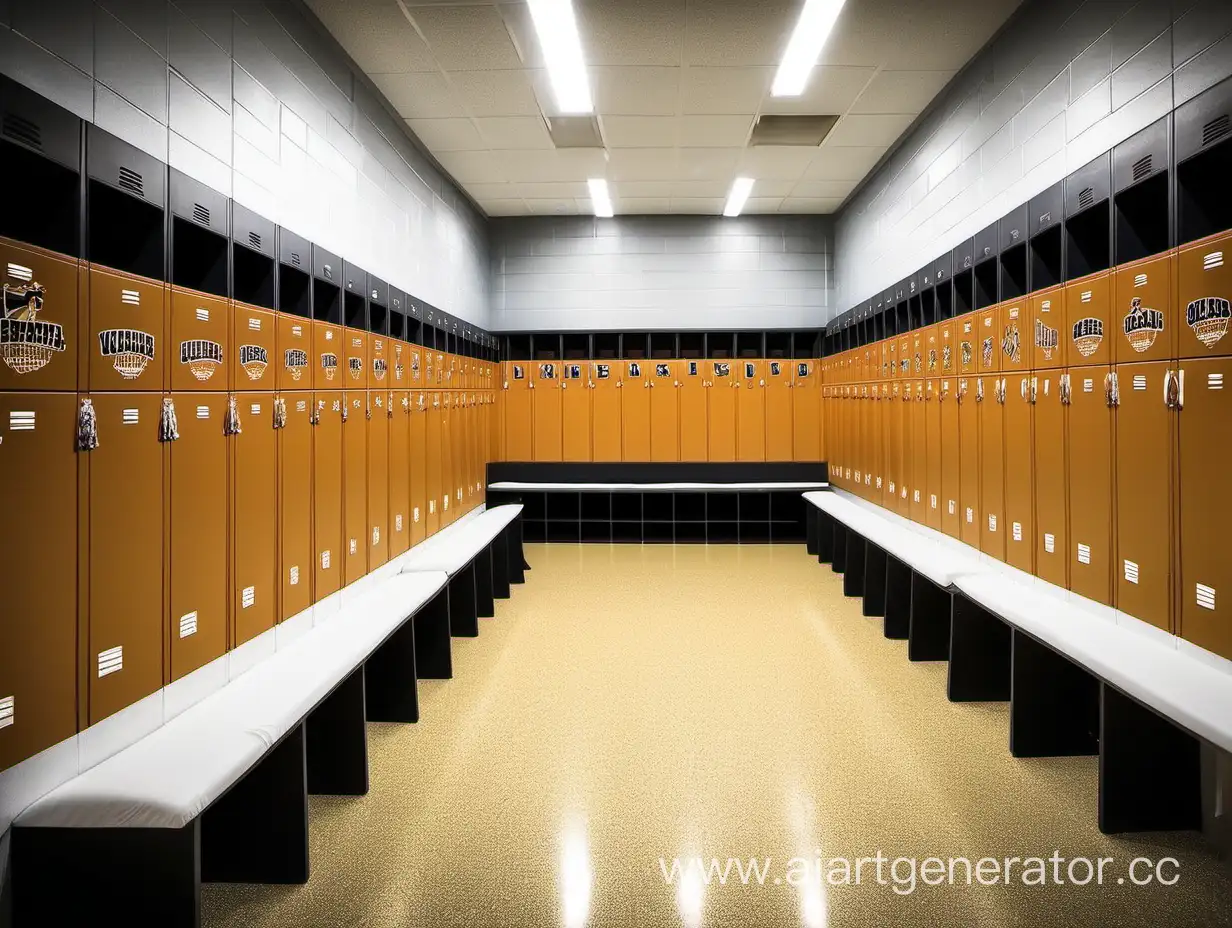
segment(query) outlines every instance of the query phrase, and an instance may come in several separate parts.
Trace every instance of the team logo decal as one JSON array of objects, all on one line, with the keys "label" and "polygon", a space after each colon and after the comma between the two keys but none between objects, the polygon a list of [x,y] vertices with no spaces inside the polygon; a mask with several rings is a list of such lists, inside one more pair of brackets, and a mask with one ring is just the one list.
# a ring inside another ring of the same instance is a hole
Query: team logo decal
[{"label": "team logo decal", "polygon": [[1083,357],[1090,357],[1098,348],[1104,338],[1104,328],[1102,320],[1090,317],[1077,320],[1072,327],[1072,335],[1075,346]]},{"label": "team logo decal", "polygon": [[903,357],[900,362],[900,369],[902,374],[905,375],[910,372],[910,359]]},{"label": "team logo decal", "polygon": [[348,360],[348,370],[353,380],[358,380],[363,372],[363,358],[351,357]]},{"label": "team logo decal", "polygon": [[383,381],[386,375],[388,367],[387,362],[384,358],[373,358],[373,373],[374,377],[378,382]]},{"label": "team logo decal", "polygon": [[914,369],[915,373],[922,373],[923,369],[923,360],[921,352],[917,351],[914,354]]},{"label": "team logo decal", "polygon": [[965,340],[960,343],[960,356],[961,364],[964,369],[968,368],[972,365],[973,359],[973,346],[971,342]]},{"label": "team logo decal", "polygon": [[772,361],[770,364],[770,372],[771,376],[781,376],[781,366],[779,362]]},{"label": "team logo decal", "polygon": [[337,373],[338,365],[338,358],[336,354],[330,353],[325,353],[321,355],[321,364],[327,381],[333,381]]},{"label": "team logo decal", "polygon": [[745,379],[752,379],[755,375],[755,365],[750,362],[745,362]]},{"label": "team logo decal", "polygon": [[1053,352],[1058,347],[1058,333],[1056,329],[1048,326],[1041,320],[1037,319],[1035,327],[1035,346],[1042,351],[1045,360],[1051,360]]},{"label": "team logo decal", "polygon": [[1198,339],[1209,349],[1223,338],[1227,331],[1232,314],[1232,306],[1228,299],[1216,297],[1205,297],[1188,303],[1186,314],[1186,321]]},{"label": "team logo decal", "polygon": [[984,339],[982,343],[982,362],[984,367],[988,368],[992,367],[994,350],[994,338],[990,336]]},{"label": "team logo decal", "polygon": [[942,359],[943,371],[949,372],[952,368],[952,347],[949,345],[944,345],[942,351]]},{"label": "team logo decal", "polygon": [[716,362],[714,365],[714,372],[716,377],[728,377],[730,374],[730,365],[727,363],[720,363]]},{"label": "team logo decal", "polygon": [[1141,353],[1151,348],[1157,337],[1164,329],[1164,320],[1162,312],[1151,308],[1144,308],[1138,296],[1131,299],[1131,307],[1129,313],[1124,317],[1123,324],[1124,333],[1130,345],[1136,352]]},{"label": "team logo decal", "polygon": [[797,366],[797,377],[804,378],[809,376],[809,365],[806,363],[799,363]]},{"label": "team logo decal", "polygon": [[545,363],[539,365],[540,374],[540,378],[546,380],[552,380],[556,379],[556,374],[555,365],[550,363]]},{"label": "team logo decal", "polygon": [[1021,343],[1020,334],[1017,322],[1012,322],[1005,327],[1001,345],[1003,353],[1012,363],[1017,364],[1021,362]]},{"label": "team logo decal", "polygon": [[210,380],[219,365],[223,363],[223,349],[219,343],[202,339],[193,339],[181,342],[180,349],[180,363],[188,366],[194,377],[199,381],[204,382]]},{"label": "team logo decal", "polygon": [[266,349],[262,346],[250,345],[241,345],[239,351],[239,362],[241,367],[252,381],[258,381],[263,375],[268,365],[268,357]]},{"label": "team logo decal", "polygon": [[308,357],[305,351],[298,349],[287,349],[284,354],[284,365],[292,380],[297,382],[301,379],[303,372],[308,367]]},{"label": "team logo decal", "polygon": [[396,380],[400,382],[404,379],[404,367],[402,363],[402,352],[403,350],[401,345],[394,345],[395,361],[394,371]]},{"label": "team logo decal", "polygon": [[3,284],[4,312],[0,324],[0,353],[6,365],[18,375],[31,373],[44,367],[51,359],[54,352],[63,352],[67,347],[62,327],[57,323],[38,321],[37,317],[43,306],[46,288],[35,281],[16,288]]},{"label": "team logo decal", "polygon": [[668,364],[656,364],[656,376],[658,377],[665,378],[670,376],[670,369]]},{"label": "team logo decal", "polygon": [[102,356],[112,358],[115,370],[125,379],[132,380],[138,378],[155,355],[155,339],[153,335],[138,330],[122,329],[110,329],[99,332],[100,352]]},{"label": "team logo decal", "polygon": [[581,379],[581,369],[580,365],[574,364],[566,366],[566,379]]},{"label": "team logo decal", "polygon": [[412,377],[415,381],[419,379],[421,367],[420,366],[420,356],[418,351],[412,351],[411,356],[411,369]]},{"label": "team logo decal", "polygon": [[689,361],[688,364],[688,376],[698,376],[699,373],[698,364],[696,361]]},{"label": "team logo decal", "polygon": [[596,364],[595,369],[597,379],[610,379],[610,365],[604,364]]},{"label": "team logo decal", "polygon": [[934,372],[937,370],[937,354],[936,349],[929,349],[928,354],[928,372]]}]

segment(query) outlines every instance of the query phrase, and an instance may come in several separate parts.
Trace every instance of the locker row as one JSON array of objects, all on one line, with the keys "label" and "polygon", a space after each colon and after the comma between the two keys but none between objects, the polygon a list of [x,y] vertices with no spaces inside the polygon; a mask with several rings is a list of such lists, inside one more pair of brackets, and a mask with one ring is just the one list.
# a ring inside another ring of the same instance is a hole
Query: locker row
[{"label": "locker row", "polygon": [[685,331],[566,333],[543,332],[502,334],[498,338],[498,348],[503,359],[513,361],[578,361],[588,359],[607,361],[622,359],[641,360],[764,358],[779,360],[808,360],[819,356],[822,331],[814,329],[801,331],[784,330],[724,332]]},{"label": "locker row", "polygon": [[495,403],[491,391],[403,390],[204,393],[114,393],[0,392],[0,478],[9,488],[5,513],[11,536],[0,578],[5,621],[0,629],[0,684],[5,710],[0,731],[0,769],[7,768],[181,678],[364,576],[484,501],[485,465],[491,457]]},{"label": "locker row", "polygon": [[822,461],[821,373],[816,360],[741,359],[737,360],[612,360],[504,362],[502,460],[522,462],[639,462]]}]

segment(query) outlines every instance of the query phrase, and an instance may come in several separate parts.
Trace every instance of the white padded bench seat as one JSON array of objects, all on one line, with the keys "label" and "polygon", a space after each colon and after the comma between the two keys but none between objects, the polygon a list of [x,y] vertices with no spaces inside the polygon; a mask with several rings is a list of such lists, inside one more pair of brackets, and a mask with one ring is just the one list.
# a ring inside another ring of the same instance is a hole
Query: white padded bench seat
[{"label": "white padded bench seat", "polygon": [[413,613],[431,600],[448,582],[444,571],[390,576],[321,625],[139,741],[43,797],[15,819],[18,827],[115,828],[180,828],[191,822],[235,783]]},{"label": "white padded bench seat", "polygon": [[593,483],[503,481],[488,485],[493,491],[596,492],[639,492],[748,491],[795,491],[818,490],[828,487],[828,482],[762,482],[716,483]]},{"label": "white padded bench seat", "polygon": [[523,510],[522,504],[509,504],[492,507],[462,523],[458,523],[418,544],[406,554],[401,562],[400,571],[404,573],[427,571],[441,571],[451,576],[464,568],[498,536]]}]

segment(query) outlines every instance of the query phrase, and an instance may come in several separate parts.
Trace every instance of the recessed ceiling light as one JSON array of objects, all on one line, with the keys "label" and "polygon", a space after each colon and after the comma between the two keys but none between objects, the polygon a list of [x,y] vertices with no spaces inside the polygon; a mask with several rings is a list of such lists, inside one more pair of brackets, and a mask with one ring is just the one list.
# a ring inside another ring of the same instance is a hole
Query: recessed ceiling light
[{"label": "recessed ceiling light", "polygon": [[550,81],[558,108],[562,114],[587,114],[593,111],[587,72],[571,0],[528,0],[535,30],[546,62]]},{"label": "recessed ceiling light", "polygon": [[601,178],[591,178],[588,182],[594,216],[601,218],[613,218],[614,212],[606,180]]},{"label": "recessed ceiling light", "polygon": [[776,74],[771,92],[774,97],[797,96],[803,93],[812,70],[846,0],[805,0],[804,6]]},{"label": "recessed ceiling light", "polygon": [[739,177],[733,183],[724,211],[724,216],[729,217],[739,216],[752,189],[754,182],[753,178]]}]

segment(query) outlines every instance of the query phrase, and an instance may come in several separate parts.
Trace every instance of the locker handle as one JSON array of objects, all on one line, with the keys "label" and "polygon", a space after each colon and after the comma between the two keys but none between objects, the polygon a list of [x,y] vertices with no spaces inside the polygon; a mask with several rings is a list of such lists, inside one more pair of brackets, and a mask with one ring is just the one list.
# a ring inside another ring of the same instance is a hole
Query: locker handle
[{"label": "locker handle", "polygon": [[1120,403],[1119,380],[1117,372],[1109,372],[1105,378],[1105,391],[1106,403],[1109,408],[1118,408]]},{"label": "locker handle", "polygon": [[1071,389],[1071,380],[1069,374],[1064,374],[1059,379],[1059,399],[1062,405],[1069,406],[1072,398]]}]

